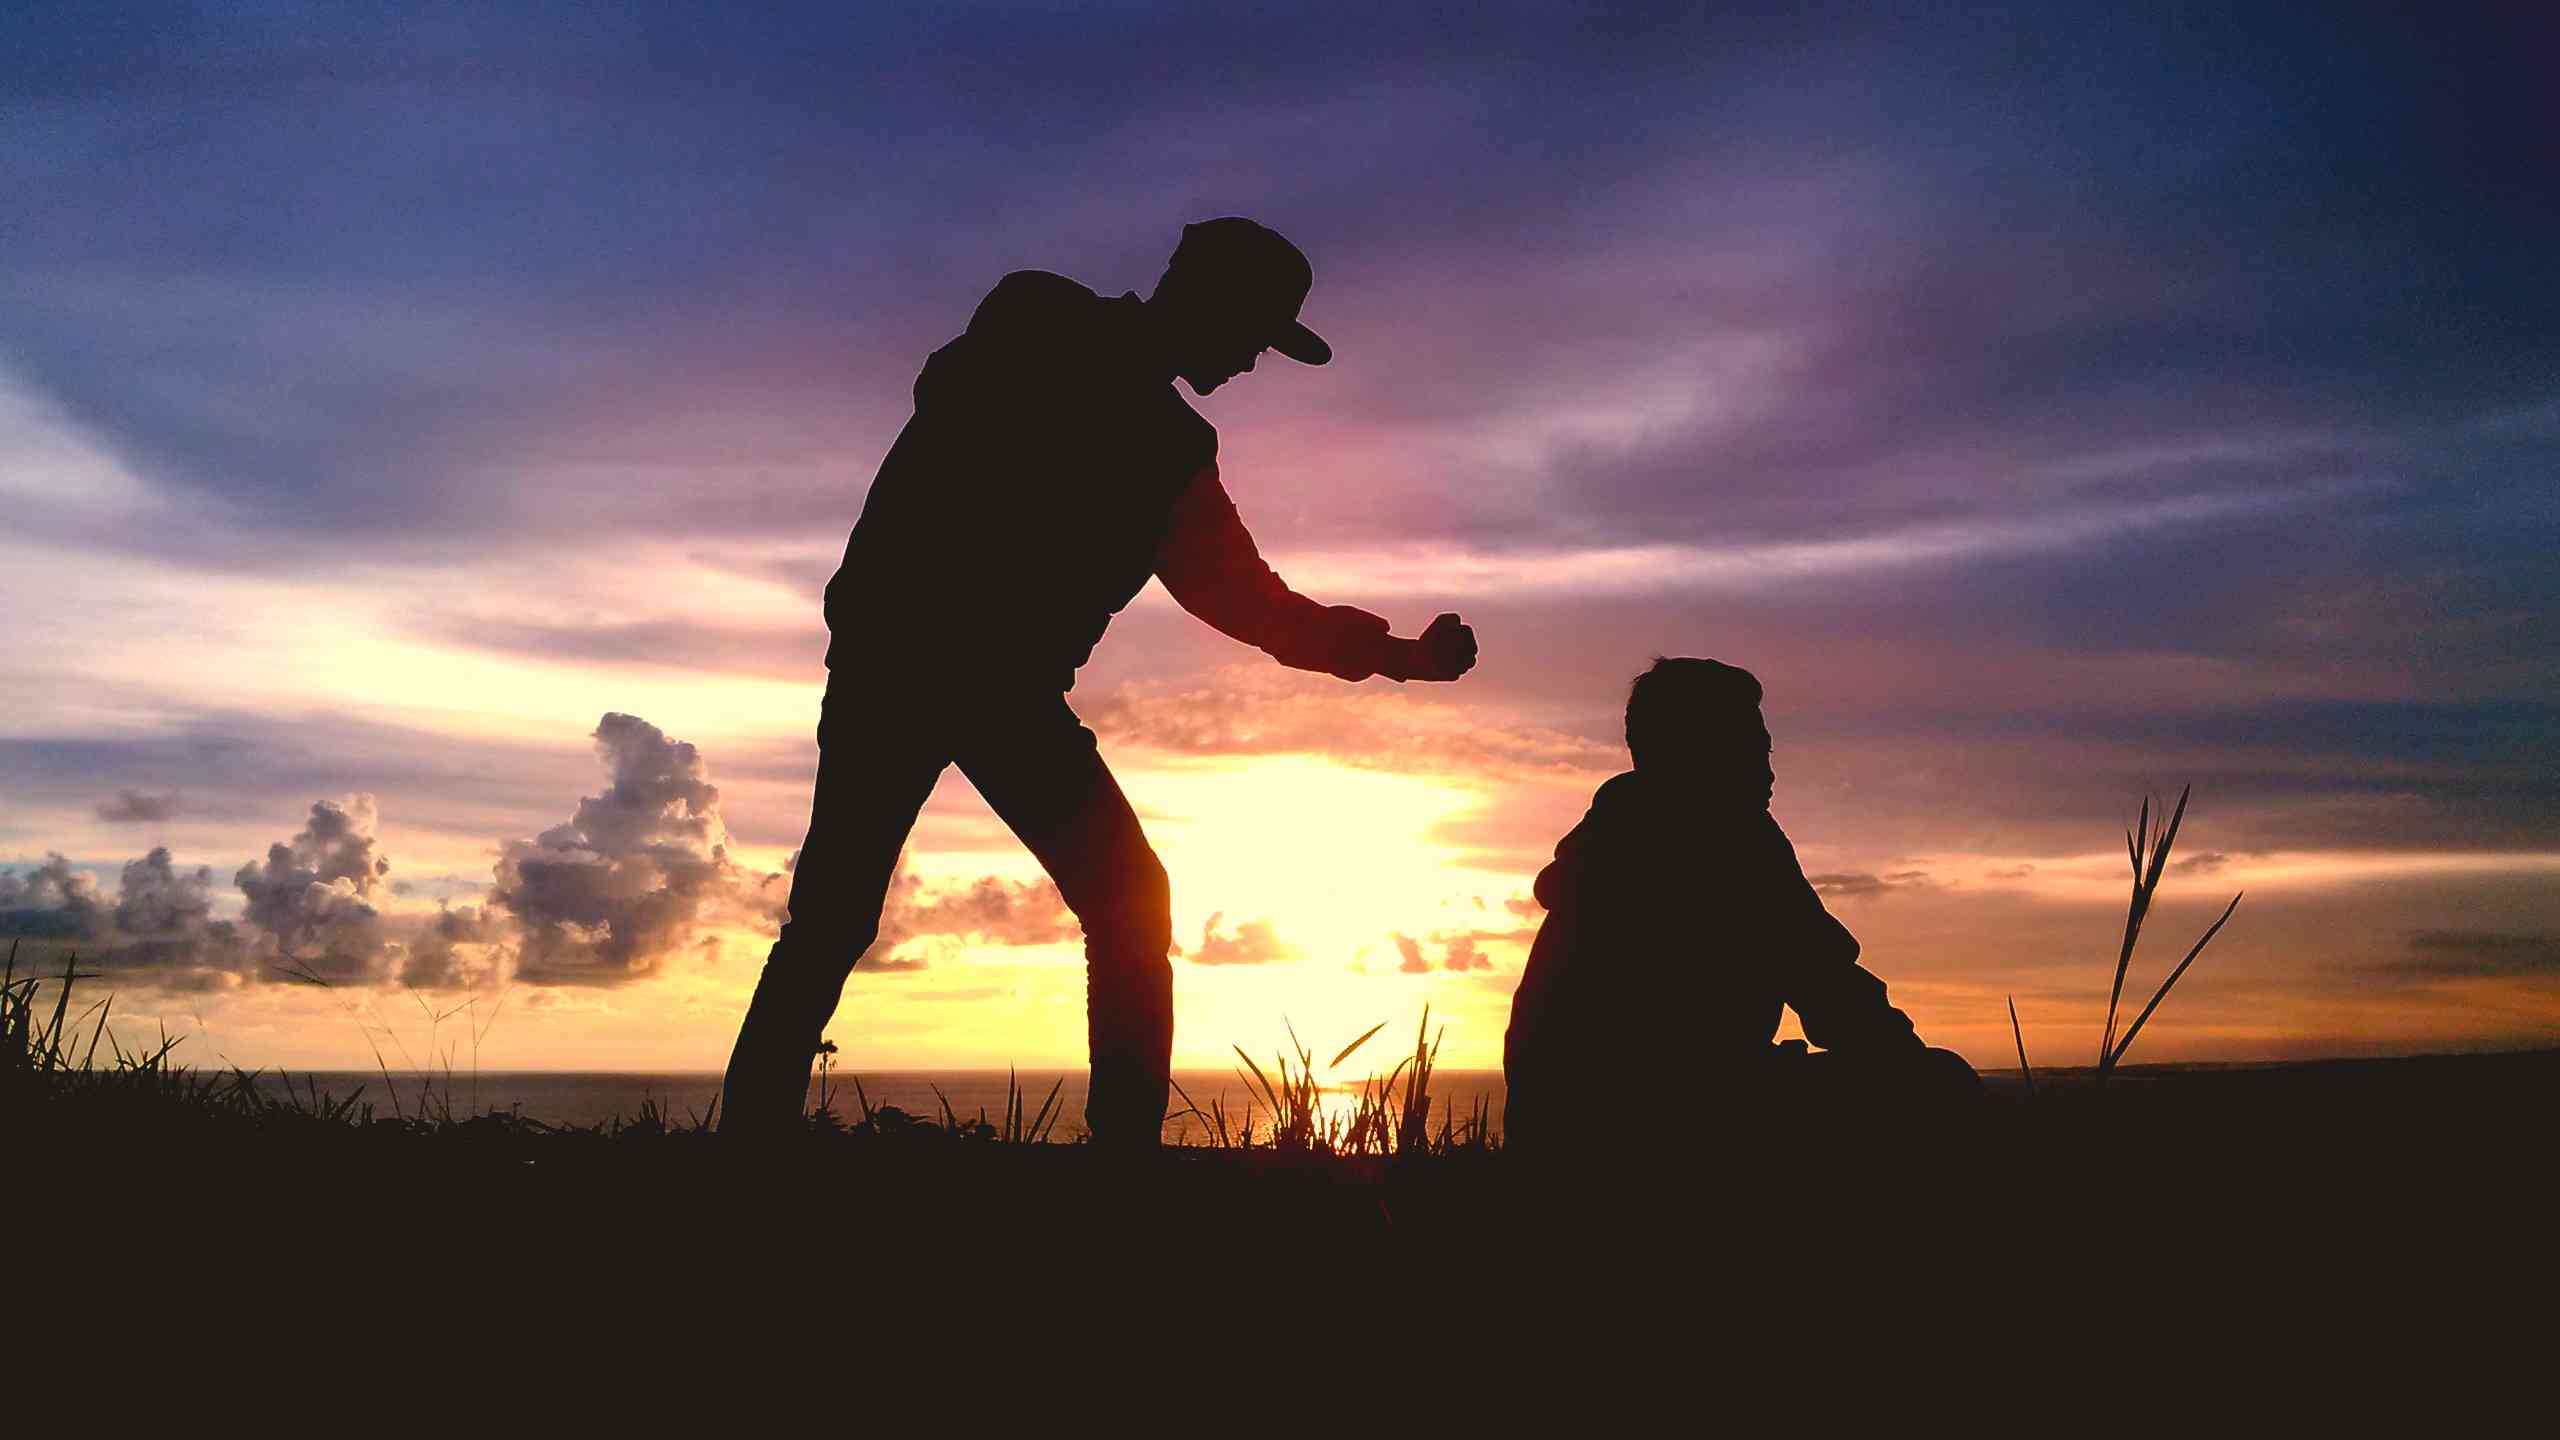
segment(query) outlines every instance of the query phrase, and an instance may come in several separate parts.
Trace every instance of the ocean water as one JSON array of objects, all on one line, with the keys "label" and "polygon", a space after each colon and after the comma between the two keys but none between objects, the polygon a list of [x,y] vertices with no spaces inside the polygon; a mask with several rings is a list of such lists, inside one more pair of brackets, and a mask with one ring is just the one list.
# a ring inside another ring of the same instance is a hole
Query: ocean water
[{"label": "ocean water", "polygon": [[[448,1105],[453,1116],[510,1111],[550,1124],[583,1126],[635,1118],[650,1101],[679,1121],[708,1113],[722,1081],[718,1073],[530,1072],[457,1072],[427,1080],[393,1071],[389,1085],[381,1072],[295,1072],[291,1083],[300,1092],[313,1083],[335,1097],[356,1093],[379,1114],[403,1113],[435,1112]],[[892,1106],[929,1119],[941,1116],[945,1102],[954,1114],[973,1121],[982,1111],[991,1123],[1003,1124],[1009,1076],[1001,1070],[838,1072],[831,1079],[838,1114],[859,1116],[856,1085],[873,1106]],[[1446,1112],[1464,1124],[1482,1103],[1495,1134],[1500,1130],[1503,1090],[1500,1071],[1440,1069],[1432,1075],[1432,1129]],[[1018,1073],[1027,1109],[1035,1115],[1055,1084],[1063,1117],[1051,1138],[1067,1139],[1081,1129],[1086,1071],[1038,1070]],[[1249,1087],[1231,1071],[1176,1071],[1175,1082],[1203,1112],[1223,1104],[1232,1133],[1245,1111]],[[1178,1113],[1165,1126],[1168,1143],[1200,1143],[1207,1135],[1201,1123]],[[1328,1113],[1347,1116],[1357,1103],[1358,1085],[1325,1088],[1320,1099]],[[1255,1099],[1252,1109],[1257,1131],[1269,1124],[1269,1112]],[[280,1094],[283,1082],[271,1073],[259,1076],[261,1087]],[[1176,1113],[1186,1108],[1178,1094],[1171,1104]]]}]

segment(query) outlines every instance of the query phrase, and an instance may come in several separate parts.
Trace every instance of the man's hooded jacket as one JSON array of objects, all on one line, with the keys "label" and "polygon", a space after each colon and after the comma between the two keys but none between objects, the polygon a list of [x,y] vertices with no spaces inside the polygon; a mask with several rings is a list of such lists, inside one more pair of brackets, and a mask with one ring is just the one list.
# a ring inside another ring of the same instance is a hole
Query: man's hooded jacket
[{"label": "man's hooded jacket", "polygon": [[884,665],[976,684],[1067,689],[1111,620],[1155,574],[1191,613],[1290,666],[1365,679],[1386,622],[1352,607],[1325,607],[1292,592],[1264,562],[1216,473],[1216,430],[1180,397],[1154,354],[1136,295],[1107,299],[1063,276],[1027,270],[1008,275],[980,304],[965,332],[932,354],[914,387],[915,411],[882,464],[826,597],[830,670]]}]

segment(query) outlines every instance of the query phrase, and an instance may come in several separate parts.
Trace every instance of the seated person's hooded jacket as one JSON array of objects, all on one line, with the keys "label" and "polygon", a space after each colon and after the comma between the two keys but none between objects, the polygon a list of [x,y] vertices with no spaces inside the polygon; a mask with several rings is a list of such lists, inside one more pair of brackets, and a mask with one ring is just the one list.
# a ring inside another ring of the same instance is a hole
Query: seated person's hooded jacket
[{"label": "seated person's hooded jacket", "polygon": [[1547,911],[1516,994],[1506,1044],[1506,1129],[1513,1141],[1548,1139],[1633,1097],[1675,1096],[1728,1070],[1768,1060],[1784,1006],[1795,1008],[1810,1043],[1835,1052],[1918,1054],[1923,1048],[1908,1017],[1889,1003],[1885,983],[1858,964],[1859,943],[1824,907],[1760,794],[1723,793],[1631,771],[1608,780],[1536,881],[1535,894]]}]

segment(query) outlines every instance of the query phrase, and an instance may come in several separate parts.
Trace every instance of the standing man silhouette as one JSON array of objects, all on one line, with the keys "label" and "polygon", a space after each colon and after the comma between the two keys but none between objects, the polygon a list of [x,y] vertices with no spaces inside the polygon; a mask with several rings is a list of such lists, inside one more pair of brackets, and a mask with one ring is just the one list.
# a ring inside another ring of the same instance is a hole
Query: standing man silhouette
[{"label": "standing man silhouette", "polygon": [[1475,637],[1455,614],[1441,614],[1419,638],[1395,638],[1382,617],[1298,596],[1264,563],[1217,474],[1215,431],[1172,388],[1177,376],[1204,397],[1272,350],[1305,364],[1326,364],[1331,348],[1296,318],[1313,279],[1305,255],[1277,233],[1241,217],[1189,224],[1152,295],[1107,299],[1064,277],[1032,270],[1007,275],[980,304],[964,333],[932,354],[914,386],[915,411],[883,461],[824,602],[831,638],[811,824],[797,860],[787,919],[761,973],[726,1074],[723,1133],[766,1134],[798,1124],[812,1057],[856,959],[874,942],[891,875],[916,816],[946,765],[956,764],[1053,877],[1085,932],[1091,1067],[1086,1124],[1097,1143],[1154,1146],[1166,1112],[1173,1021],[1169,879],[1065,693],[1111,619],[1154,574],[1191,614],[1289,665],[1349,679],[1454,680],[1474,665]]}]

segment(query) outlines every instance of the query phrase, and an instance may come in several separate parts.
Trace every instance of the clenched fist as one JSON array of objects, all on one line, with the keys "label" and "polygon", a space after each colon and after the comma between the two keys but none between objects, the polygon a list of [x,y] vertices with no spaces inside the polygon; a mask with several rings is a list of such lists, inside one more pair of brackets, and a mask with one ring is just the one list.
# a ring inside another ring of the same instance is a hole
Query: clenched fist
[{"label": "clenched fist", "polygon": [[1441,613],[1413,644],[1417,656],[1408,674],[1399,678],[1433,681],[1453,681],[1471,670],[1477,659],[1477,643],[1472,629],[1455,613]]},{"label": "clenched fist", "polygon": [[1337,626],[1333,652],[1315,664],[1286,660],[1354,681],[1380,675],[1401,682],[1409,680],[1450,681],[1472,669],[1478,655],[1473,631],[1454,613],[1440,614],[1418,638],[1392,636],[1385,618],[1348,606],[1328,607]]}]

